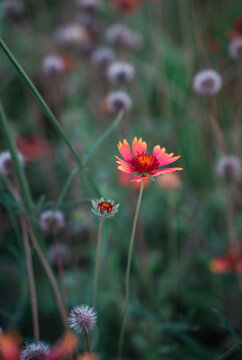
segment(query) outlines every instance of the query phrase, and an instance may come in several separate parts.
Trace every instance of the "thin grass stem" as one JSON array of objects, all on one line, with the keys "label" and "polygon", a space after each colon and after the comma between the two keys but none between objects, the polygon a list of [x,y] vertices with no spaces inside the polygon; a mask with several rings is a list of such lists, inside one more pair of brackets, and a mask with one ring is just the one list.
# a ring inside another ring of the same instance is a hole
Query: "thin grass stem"
[{"label": "thin grass stem", "polygon": [[104,220],[104,219],[102,216],[101,219],[99,227],[97,243],[96,257],[95,268],[94,282],[93,297],[93,304],[94,310],[96,307],[97,292],[98,282],[98,275],[99,265],[100,251],[101,241],[102,231]]}]

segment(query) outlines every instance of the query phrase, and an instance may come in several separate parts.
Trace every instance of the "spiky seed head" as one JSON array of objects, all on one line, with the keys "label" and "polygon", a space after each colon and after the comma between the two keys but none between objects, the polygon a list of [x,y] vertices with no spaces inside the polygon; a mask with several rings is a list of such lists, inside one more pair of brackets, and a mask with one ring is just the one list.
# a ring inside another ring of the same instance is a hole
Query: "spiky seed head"
[{"label": "spiky seed head", "polygon": [[230,42],[229,49],[229,53],[232,58],[238,60],[242,60],[242,37],[239,37],[234,39]]},{"label": "spiky seed head", "polygon": [[62,57],[58,55],[48,55],[43,59],[42,68],[44,73],[49,74],[59,74],[63,73],[65,65]]},{"label": "spiky seed head", "polygon": [[99,200],[92,200],[92,207],[91,211],[96,215],[106,218],[109,218],[114,216],[119,210],[119,208],[120,204],[114,204],[114,201],[110,199],[108,200],[104,200],[106,199],[102,198]]},{"label": "spiky seed head", "polygon": [[97,319],[97,314],[92,307],[90,307],[87,305],[81,305],[73,308],[70,312],[68,319],[69,325],[71,329],[75,332],[79,334],[82,332],[87,332],[95,326]]},{"label": "spiky seed head", "polygon": [[239,181],[241,178],[241,164],[240,159],[235,156],[231,155],[227,156],[223,156],[219,161],[217,164],[217,174],[222,178],[223,178],[228,181],[234,181],[232,180]]},{"label": "spiky seed head", "polygon": [[53,36],[54,40],[58,45],[63,46],[75,46],[88,44],[90,39],[89,38],[88,34],[84,26],[79,26],[81,25],[73,23],[71,24],[59,27],[56,29]]},{"label": "spiky seed head", "polygon": [[222,78],[220,74],[214,70],[208,69],[201,71],[195,75],[193,82],[193,87],[196,92],[200,95],[207,96],[212,96],[214,95],[221,90],[222,86]]},{"label": "spiky seed head", "polygon": [[115,56],[114,52],[111,48],[107,47],[99,47],[93,52],[91,57],[91,61],[94,66],[101,67],[106,67],[113,61]]},{"label": "spiky seed head", "polygon": [[[0,154],[0,174],[5,175],[13,175],[14,171],[14,167],[12,159],[11,154],[9,151],[5,151],[1,153]],[[24,166],[25,162],[24,155],[23,157],[22,153],[18,152],[17,155],[20,163],[22,167]]]},{"label": "spiky seed head", "polygon": [[111,112],[116,114],[123,111],[125,112],[130,110],[132,106],[132,101],[130,97],[126,92],[122,91],[115,91],[117,92],[112,92],[107,95],[106,100],[107,107],[110,111]]},{"label": "spiky seed head", "polygon": [[48,346],[48,345],[45,344],[41,342],[40,342],[36,344],[35,343],[27,344],[25,346],[22,350],[20,354],[20,360],[44,360],[48,354],[50,350]]},{"label": "spiky seed head", "polygon": [[120,62],[115,62],[110,65],[107,70],[107,76],[109,80],[110,81],[114,83],[125,83],[130,81],[133,79],[135,72],[134,66],[130,64],[125,62],[119,61]]},{"label": "spiky seed head", "polygon": [[60,211],[46,210],[40,215],[39,219],[39,223],[41,230],[45,233],[50,233],[54,234],[58,232],[62,229],[64,228],[65,224],[64,214]]}]

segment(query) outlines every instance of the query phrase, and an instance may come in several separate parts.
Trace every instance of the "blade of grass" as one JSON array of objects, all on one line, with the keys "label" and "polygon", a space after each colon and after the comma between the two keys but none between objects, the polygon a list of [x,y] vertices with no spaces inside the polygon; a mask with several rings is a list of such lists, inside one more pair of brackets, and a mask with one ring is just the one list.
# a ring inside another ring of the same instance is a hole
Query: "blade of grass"
[{"label": "blade of grass", "polygon": [[58,133],[66,143],[77,162],[80,166],[81,167],[83,167],[82,161],[80,157],[72,145],[70,141],[59,123],[41,95],[22,67],[16,59],[10,50],[7,46],[2,38],[0,38],[0,46],[5,54],[8,58],[24,81],[39,103],[44,112]]},{"label": "blade of grass", "polygon": [[224,360],[228,358],[235,352],[240,348],[242,347],[242,342],[238,343],[234,345],[230,348],[223,354],[217,358],[215,359],[218,360]]},{"label": "blade of grass", "polygon": [[69,149],[80,167],[80,168],[84,169],[84,173],[90,183],[98,196],[101,196],[99,189],[89,172],[83,165],[82,160],[72,145],[71,142],[65,132],[62,128],[55,116],[48,106],[47,104],[39,92],[22,67],[16,59],[1,37],[0,38],[0,47],[13,65],[38,102],[49,120],[60,136],[66,144]]},{"label": "blade of grass", "polygon": [[214,308],[213,310],[216,314],[227,329],[235,341],[236,343],[240,343],[241,340],[240,339],[238,335],[230,323],[224,316],[220,311]]},{"label": "blade of grass", "polygon": [[105,139],[118,125],[123,118],[124,114],[124,112],[120,112],[114,120],[109,126],[98,139],[92,146],[85,157],[83,162],[84,166],[86,166],[90,159],[92,155],[97,148]]}]

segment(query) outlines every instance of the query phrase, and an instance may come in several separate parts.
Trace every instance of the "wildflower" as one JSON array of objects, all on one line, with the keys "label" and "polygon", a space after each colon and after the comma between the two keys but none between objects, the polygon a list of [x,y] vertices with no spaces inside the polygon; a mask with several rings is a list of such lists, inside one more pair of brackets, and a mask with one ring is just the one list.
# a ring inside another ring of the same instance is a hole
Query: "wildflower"
[{"label": "wildflower", "polygon": [[86,332],[86,333],[95,326],[97,318],[97,315],[93,308],[90,307],[86,305],[82,305],[78,307],[74,307],[71,311],[68,318],[70,327],[71,327],[73,331],[79,334],[82,332]]},{"label": "wildflower", "polygon": [[58,259],[60,256],[64,264],[68,264],[70,261],[71,257],[71,253],[70,249],[66,244],[62,243],[55,243],[48,248],[48,255],[51,262],[56,265],[58,263]]},{"label": "wildflower", "polygon": [[65,225],[65,221],[64,216],[62,212],[58,211],[46,210],[48,211],[45,211],[41,214],[39,219],[39,223],[41,230],[45,233],[54,233],[52,234],[59,232]]},{"label": "wildflower", "polygon": [[231,57],[237,60],[242,60],[242,37],[238,37],[234,39],[230,42],[229,49],[229,53]]},{"label": "wildflower", "polygon": [[106,217],[112,217],[118,212],[119,206],[121,204],[118,204],[114,205],[114,201],[110,200],[105,201],[104,198],[99,199],[101,200],[95,201],[93,200],[92,202],[93,208],[91,209],[94,214],[99,216]]},{"label": "wildflower", "polygon": [[219,161],[217,165],[217,175],[221,177],[228,181],[235,180],[240,180],[241,174],[241,165],[240,160],[236,156],[230,155],[228,156],[223,156]]},{"label": "wildflower", "polygon": [[121,46],[132,49],[140,47],[142,44],[142,39],[140,34],[132,30],[125,25],[121,24],[115,24],[113,25],[107,29],[106,36],[107,40],[112,44],[116,45],[117,46]]},{"label": "wildflower", "polygon": [[140,0],[112,0],[111,2],[111,6],[112,6],[117,10],[123,13],[127,14],[132,13],[136,11],[140,8],[142,1]]},{"label": "wildflower", "polygon": [[77,0],[77,5],[83,10],[87,12],[93,13],[97,11],[101,5],[100,0]]},{"label": "wildflower", "polygon": [[16,145],[18,149],[23,156],[26,161],[34,161],[38,158],[43,157],[47,157],[51,155],[53,151],[53,150],[49,142],[45,139],[40,137],[28,135],[28,136],[19,137],[16,141]]},{"label": "wildflower", "polygon": [[199,95],[212,96],[214,95],[221,90],[222,86],[222,79],[221,75],[217,72],[213,70],[209,69],[201,71],[194,77],[193,83],[193,87],[194,89]]},{"label": "wildflower", "polygon": [[15,360],[19,358],[20,346],[21,341],[21,337],[18,333],[14,332],[10,332],[4,333],[1,328],[0,331],[0,358],[3,360]]},{"label": "wildflower", "polygon": [[49,55],[44,58],[42,65],[43,72],[46,74],[60,74],[64,72],[65,65],[63,60],[61,56],[57,55]]},{"label": "wildflower", "polygon": [[[14,173],[14,168],[12,160],[11,154],[9,151],[5,151],[1,153],[0,154],[0,174],[3,175],[13,175]],[[24,166],[25,160],[23,155],[19,152],[17,154],[21,166]]]},{"label": "wildflower", "polygon": [[158,186],[166,190],[172,190],[177,188],[181,186],[181,180],[180,176],[176,173],[168,173],[158,178],[156,183],[157,183]]},{"label": "wildflower", "polygon": [[146,142],[143,142],[141,138],[139,140],[135,137],[132,144],[132,149],[133,155],[131,152],[130,147],[126,139],[124,139],[123,143],[119,142],[118,148],[124,160],[121,159],[116,156],[114,156],[118,159],[117,163],[119,164],[118,169],[126,173],[136,173],[137,175],[130,181],[136,181],[138,182],[144,179],[172,172],[179,170],[182,170],[182,168],[166,168],[160,169],[160,167],[172,163],[177,160],[180,156],[173,157],[173,153],[169,154],[165,152],[165,148],[162,148],[158,145],[154,147],[152,154],[146,153],[147,146]]},{"label": "wildflower", "polygon": [[115,57],[114,52],[111,48],[107,47],[99,47],[92,53],[91,60],[92,64],[98,67],[106,67],[113,61],[114,57]]},{"label": "wildflower", "polygon": [[117,113],[130,110],[130,109],[132,105],[132,101],[128,94],[126,92],[120,91],[115,91],[117,92],[112,92],[108,94],[105,101],[107,106],[107,109],[112,113]]},{"label": "wildflower", "polygon": [[41,342],[34,344],[36,343],[26,344],[25,348],[23,348],[20,354],[20,360],[45,360],[45,359],[48,354],[50,349],[49,349],[48,345],[45,344]]},{"label": "wildflower", "polygon": [[81,45],[89,43],[89,38],[87,32],[84,27],[81,26],[77,24],[69,24],[71,25],[62,26],[56,29],[54,33],[54,40],[60,45],[66,46]]},{"label": "wildflower", "polygon": [[215,273],[225,273],[233,271],[237,271],[242,272],[242,250],[237,248],[230,248],[225,256],[213,258],[210,262],[210,270]]},{"label": "wildflower", "polygon": [[135,71],[133,65],[129,64],[130,63],[123,62],[119,61],[121,62],[115,62],[109,66],[107,72],[107,76],[110,81],[114,83],[125,83],[130,81],[133,79]]}]

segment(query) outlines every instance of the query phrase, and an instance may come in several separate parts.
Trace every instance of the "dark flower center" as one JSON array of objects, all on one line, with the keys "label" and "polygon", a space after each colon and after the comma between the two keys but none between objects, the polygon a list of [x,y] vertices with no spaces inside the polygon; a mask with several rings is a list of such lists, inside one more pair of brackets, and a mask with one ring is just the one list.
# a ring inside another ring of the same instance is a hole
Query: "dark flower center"
[{"label": "dark flower center", "polygon": [[105,201],[101,202],[97,205],[98,210],[99,208],[102,215],[105,210],[108,214],[109,213],[114,209],[114,205],[111,204],[111,203]]},{"label": "dark flower center", "polygon": [[155,171],[159,168],[159,162],[155,156],[148,154],[143,154],[141,155],[135,156],[132,161],[132,164],[136,171],[141,174],[147,173],[151,173]]}]

